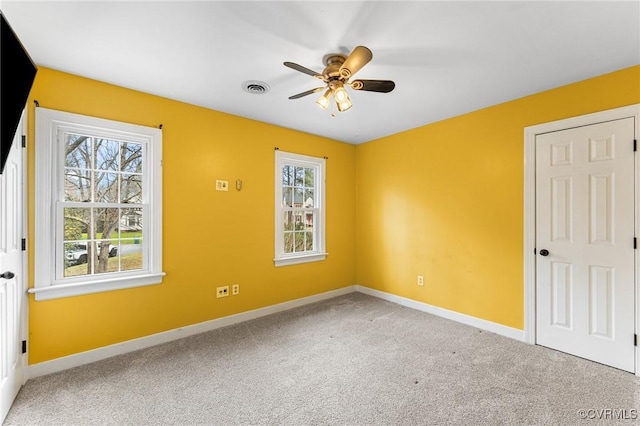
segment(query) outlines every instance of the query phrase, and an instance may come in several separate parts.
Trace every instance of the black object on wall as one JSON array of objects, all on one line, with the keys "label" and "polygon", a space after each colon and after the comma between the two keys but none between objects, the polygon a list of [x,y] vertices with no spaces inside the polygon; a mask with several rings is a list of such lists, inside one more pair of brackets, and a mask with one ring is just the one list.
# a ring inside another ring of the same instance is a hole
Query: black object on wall
[{"label": "black object on wall", "polygon": [[0,13],[1,26],[0,39],[0,174],[4,171],[5,165],[18,125],[36,75],[37,68],[2,13]]}]

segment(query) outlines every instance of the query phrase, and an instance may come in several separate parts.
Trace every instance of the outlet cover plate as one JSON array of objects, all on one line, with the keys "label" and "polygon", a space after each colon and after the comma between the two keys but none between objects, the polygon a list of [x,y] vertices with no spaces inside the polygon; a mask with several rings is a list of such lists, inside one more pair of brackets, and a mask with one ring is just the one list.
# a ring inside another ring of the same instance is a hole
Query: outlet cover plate
[{"label": "outlet cover plate", "polygon": [[229,296],[229,286],[220,286],[222,287],[217,287],[216,292],[216,297],[219,298],[225,297]]}]

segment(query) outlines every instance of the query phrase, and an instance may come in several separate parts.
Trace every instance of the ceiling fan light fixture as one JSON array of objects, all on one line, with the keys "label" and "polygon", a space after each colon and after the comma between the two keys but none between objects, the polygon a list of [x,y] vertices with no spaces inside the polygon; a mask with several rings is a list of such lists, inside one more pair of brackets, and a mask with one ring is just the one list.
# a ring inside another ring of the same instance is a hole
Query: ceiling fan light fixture
[{"label": "ceiling fan light fixture", "polygon": [[317,105],[321,108],[325,110],[327,109],[330,103],[331,91],[331,89],[328,89],[316,102]]},{"label": "ceiling fan light fixture", "polygon": [[339,111],[342,112],[347,110],[351,108],[352,106],[348,93],[344,86],[342,82],[336,82],[334,90],[334,97]]},{"label": "ceiling fan light fixture", "polygon": [[348,99],[348,93],[344,87],[344,83],[341,81],[338,80],[330,82],[330,87],[333,89],[335,98],[337,102],[342,102]]},{"label": "ceiling fan light fixture", "polygon": [[343,101],[337,101],[336,99],[336,103],[339,111],[342,112],[346,111],[352,107],[352,104],[349,98],[347,96],[347,99]]},{"label": "ceiling fan light fixture", "polygon": [[[337,109],[341,112],[348,110],[353,106],[345,86],[349,86],[352,90],[383,93],[390,93],[395,87],[395,83],[390,80],[357,80],[349,83],[349,79],[371,60],[373,56],[371,50],[364,46],[356,46],[349,55],[337,54],[329,54],[322,57],[326,68],[320,73],[291,62],[284,62],[285,66],[320,79],[327,85],[328,89],[316,102],[319,107],[325,110],[330,106],[332,95],[335,101]],[[308,95],[322,91],[325,87],[318,87],[289,97],[289,99],[298,99]]]}]

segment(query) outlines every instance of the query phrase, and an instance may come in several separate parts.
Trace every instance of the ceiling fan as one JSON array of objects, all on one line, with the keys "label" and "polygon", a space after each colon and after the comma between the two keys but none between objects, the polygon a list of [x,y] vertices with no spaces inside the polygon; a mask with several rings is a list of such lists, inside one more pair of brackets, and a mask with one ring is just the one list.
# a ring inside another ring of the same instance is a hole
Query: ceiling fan
[{"label": "ceiling fan", "polygon": [[297,99],[326,89],[325,93],[315,102],[323,109],[328,109],[332,95],[340,112],[348,110],[352,105],[349,95],[345,87],[348,86],[355,90],[385,93],[391,92],[395,87],[395,83],[390,80],[369,80],[359,79],[349,82],[350,78],[370,61],[373,56],[371,50],[364,46],[356,46],[348,56],[336,53],[323,56],[325,67],[322,74],[292,62],[284,62],[285,66],[320,79],[324,82],[325,86],[315,88],[289,97],[289,99]]}]

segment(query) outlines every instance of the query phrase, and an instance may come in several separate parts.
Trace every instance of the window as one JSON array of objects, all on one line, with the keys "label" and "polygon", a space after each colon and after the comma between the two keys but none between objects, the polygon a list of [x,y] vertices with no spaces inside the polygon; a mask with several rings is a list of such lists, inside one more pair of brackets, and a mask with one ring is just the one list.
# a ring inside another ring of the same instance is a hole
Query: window
[{"label": "window", "polygon": [[36,293],[36,301],[160,283],[163,277],[161,240],[162,212],[161,169],[162,133],[159,129],[51,110],[38,107],[36,113],[36,222],[35,287],[29,291]]},{"label": "window", "polygon": [[275,241],[275,266],[281,266],[299,263],[323,260],[326,256],[325,249],[325,159],[289,153],[276,150],[276,186],[275,215],[276,219],[275,228],[276,232]]}]

